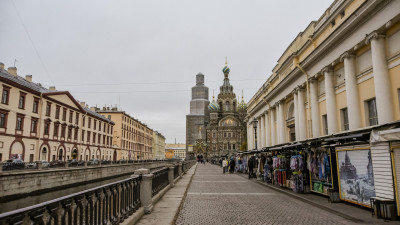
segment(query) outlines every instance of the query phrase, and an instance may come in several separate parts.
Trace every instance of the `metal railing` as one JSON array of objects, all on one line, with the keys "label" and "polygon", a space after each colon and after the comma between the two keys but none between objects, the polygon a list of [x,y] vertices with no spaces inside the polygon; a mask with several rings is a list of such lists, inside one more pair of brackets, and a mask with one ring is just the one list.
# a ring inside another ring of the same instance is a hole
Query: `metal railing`
[{"label": "metal railing", "polygon": [[152,181],[152,196],[154,196],[156,195],[164,188],[169,184],[168,175],[169,168],[167,167],[160,170],[152,172],[153,176]]},{"label": "metal railing", "polygon": [[181,165],[178,164],[176,165],[174,165],[174,179],[176,179],[179,175],[179,166]]},{"label": "metal railing", "polygon": [[140,197],[140,190],[141,176],[136,176],[124,180],[104,185],[77,193],[28,207],[1,214],[0,215],[0,225],[13,224],[31,225],[54,224],[77,224],[81,225],[98,224],[119,224],[135,212],[141,206]]}]

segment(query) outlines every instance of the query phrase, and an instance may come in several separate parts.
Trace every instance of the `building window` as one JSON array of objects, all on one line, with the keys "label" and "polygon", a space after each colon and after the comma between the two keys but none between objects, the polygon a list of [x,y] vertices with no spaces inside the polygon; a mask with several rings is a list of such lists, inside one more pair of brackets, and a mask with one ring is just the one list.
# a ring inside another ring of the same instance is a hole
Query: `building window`
[{"label": "building window", "polygon": [[45,121],[44,128],[44,135],[49,135],[50,123],[50,121]]},{"label": "building window", "polygon": [[228,102],[225,103],[226,107],[226,111],[229,111],[230,109],[229,105],[230,107],[230,103]]},{"label": "building window", "polygon": [[90,143],[90,133],[92,132],[88,131],[87,132],[87,142]]},{"label": "building window", "polygon": [[25,108],[25,101],[26,93],[20,92],[19,102],[18,104],[18,108],[23,109]]},{"label": "building window", "polygon": [[328,128],[327,115],[322,115],[323,133],[324,131],[323,135],[327,135],[328,133]]},{"label": "building window", "polygon": [[83,129],[82,131],[81,140],[83,143],[85,135],[85,131]]},{"label": "building window", "polygon": [[376,99],[372,99],[367,101],[366,102],[368,118],[368,122],[369,126],[377,125],[378,124],[378,120],[376,106]]},{"label": "building window", "polygon": [[94,128],[92,129],[96,130],[97,122],[98,121],[94,120]]},{"label": "building window", "polygon": [[78,125],[79,121],[79,113],[76,113],[75,122],[76,125]]},{"label": "building window", "polygon": [[101,131],[101,121],[99,121],[99,131]]},{"label": "building window", "polygon": [[89,118],[88,121],[88,128],[91,128],[91,118]]},{"label": "building window", "polygon": [[342,126],[342,130],[349,130],[348,112],[348,109],[346,108],[344,108],[340,110],[341,112]]},{"label": "building window", "polygon": [[32,118],[31,121],[31,133],[36,133],[37,131],[37,125],[38,119],[34,118]]},{"label": "building window", "polygon": [[9,99],[10,87],[4,86],[3,87],[1,102],[3,104],[7,104],[9,103]]},{"label": "building window", "polygon": [[74,139],[75,140],[79,139],[78,138],[78,128],[75,128]]},{"label": "building window", "polygon": [[39,99],[35,98],[34,97],[33,106],[33,111],[34,113],[38,113],[38,111]]},{"label": "building window", "polygon": [[70,139],[72,138],[72,127],[68,127],[68,133],[67,138]]},{"label": "building window", "polygon": [[83,117],[82,121],[82,125],[84,128],[85,124],[85,117]]},{"label": "building window", "polygon": [[55,118],[58,119],[59,119],[60,111],[60,106],[56,106]]},{"label": "building window", "polygon": [[7,126],[7,118],[8,112],[4,111],[0,111],[0,128],[6,128]]},{"label": "building window", "polygon": [[108,119],[111,120],[111,115],[108,115]]},{"label": "building window", "polygon": [[95,144],[96,138],[96,133],[93,133],[93,139],[92,137],[93,144]]},{"label": "building window", "polygon": [[46,116],[50,116],[51,112],[51,103],[47,102],[46,109]]},{"label": "building window", "polygon": [[72,123],[73,119],[73,112],[71,109],[69,117],[69,123]]},{"label": "building window", "polygon": [[53,136],[56,137],[58,137],[59,127],[59,123],[55,123],[54,126]]},{"label": "building window", "polygon": [[61,137],[64,138],[65,138],[66,128],[66,126],[64,125],[62,125],[61,130]]},{"label": "building window", "polygon": [[63,112],[62,119],[64,121],[66,121],[66,117],[67,109],[65,108],[63,108]]},{"label": "building window", "polygon": [[19,114],[17,114],[16,125],[16,130],[22,131],[23,129],[23,124],[24,116]]}]

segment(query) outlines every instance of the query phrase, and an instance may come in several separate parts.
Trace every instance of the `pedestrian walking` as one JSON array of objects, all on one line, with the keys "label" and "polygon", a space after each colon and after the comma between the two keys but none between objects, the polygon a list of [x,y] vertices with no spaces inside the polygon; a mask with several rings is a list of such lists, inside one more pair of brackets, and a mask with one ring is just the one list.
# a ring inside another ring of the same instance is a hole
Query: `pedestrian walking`
[{"label": "pedestrian walking", "polygon": [[227,164],[225,159],[222,160],[223,173],[225,174],[225,169],[226,171]]},{"label": "pedestrian walking", "polygon": [[236,162],[235,164],[235,159],[232,157],[229,163],[230,167],[229,173],[230,172],[231,173],[234,173],[235,166]]},{"label": "pedestrian walking", "polygon": [[252,178],[253,174],[253,168],[254,168],[256,163],[255,160],[255,156],[250,156],[252,157],[248,160],[248,164],[249,172],[248,170],[249,178],[249,179]]}]

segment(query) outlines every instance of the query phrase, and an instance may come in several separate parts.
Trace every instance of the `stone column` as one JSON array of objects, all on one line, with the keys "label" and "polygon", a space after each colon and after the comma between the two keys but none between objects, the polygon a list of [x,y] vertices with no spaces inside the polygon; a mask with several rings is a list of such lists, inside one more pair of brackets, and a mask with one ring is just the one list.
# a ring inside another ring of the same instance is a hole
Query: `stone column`
[{"label": "stone column", "polygon": [[260,142],[259,149],[263,149],[261,148],[265,147],[265,115],[262,113],[260,117]]},{"label": "stone column", "polygon": [[316,78],[311,78],[310,81],[310,94],[311,108],[312,132],[313,138],[316,138],[320,136],[320,119],[319,110],[318,91],[318,82]]},{"label": "stone column", "polygon": [[356,74],[355,59],[355,55],[346,51],[340,58],[341,61],[344,61],[344,68],[345,78],[346,90],[347,108],[349,124],[349,130],[353,130],[361,127],[361,118],[359,98],[357,84]]},{"label": "stone column", "polygon": [[298,115],[299,121],[298,119],[299,130],[298,128],[299,134],[299,140],[305,140],[307,136],[306,134],[307,134],[305,108],[304,94],[304,89],[303,87],[299,87],[298,92]]},{"label": "stone column", "polygon": [[295,127],[295,140],[298,141],[300,140],[299,135],[299,128],[298,121],[299,123],[298,108],[298,99],[297,88],[296,87],[294,91],[293,92],[294,101],[293,99],[294,105],[294,111]]},{"label": "stone column", "polygon": [[394,111],[392,98],[390,86],[390,80],[385,49],[384,35],[375,32],[367,36],[366,42],[368,45],[369,41],[371,43],[372,63],[373,70],[375,91],[376,97],[376,104],[378,120],[378,124],[383,124],[394,121]]},{"label": "stone column", "polygon": [[327,114],[328,130],[328,134],[333,134],[337,132],[337,120],[336,103],[335,90],[333,72],[332,68],[328,67],[325,67],[322,71],[324,75],[325,79],[325,92],[326,102]]},{"label": "stone column", "polygon": [[275,121],[276,111],[276,107],[272,108],[271,107],[270,115],[271,113],[271,119],[270,123],[271,129],[271,146],[276,145],[276,126]]},{"label": "stone column", "polygon": [[169,167],[167,168],[169,168],[168,173],[168,180],[171,188],[175,187],[174,186],[174,166],[172,165]]},{"label": "stone column", "polygon": [[271,146],[271,137],[270,120],[270,115],[269,111],[265,111],[265,115],[266,125],[265,123],[266,129],[266,147]]},{"label": "stone column", "polygon": [[284,102],[282,99],[279,103],[279,117],[277,118],[280,118],[279,125],[279,143],[285,143],[286,141],[286,130],[285,121],[284,106]]},{"label": "stone column", "polygon": [[152,182],[153,174],[149,173],[149,169],[139,169],[134,172],[135,175],[140,175],[142,176],[142,180],[140,184],[140,197],[141,203],[144,208],[144,210],[146,214],[150,214],[151,213],[153,208],[152,201]]}]

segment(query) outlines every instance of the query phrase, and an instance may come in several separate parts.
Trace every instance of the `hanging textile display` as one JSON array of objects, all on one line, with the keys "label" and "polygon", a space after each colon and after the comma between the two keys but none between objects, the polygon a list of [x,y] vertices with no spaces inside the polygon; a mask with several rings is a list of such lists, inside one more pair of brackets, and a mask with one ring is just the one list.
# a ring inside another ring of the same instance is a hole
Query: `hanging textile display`
[{"label": "hanging textile display", "polygon": [[304,176],[303,172],[304,164],[304,158],[301,154],[297,154],[290,157],[290,168],[292,172],[291,178],[290,181],[290,187],[293,191],[298,192],[303,192],[304,190]]},{"label": "hanging textile display", "polygon": [[328,189],[332,187],[331,168],[331,164],[330,155],[329,149],[320,148],[316,148],[307,155],[307,168],[310,173],[311,185],[311,191],[320,193],[328,196]]},{"label": "hanging textile display", "polygon": [[272,166],[273,166],[274,184],[276,184],[280,186],[285,187],[287,186],[286,177],[287,160],[285,155],[278,155],[273,157],[273,161]]}]

